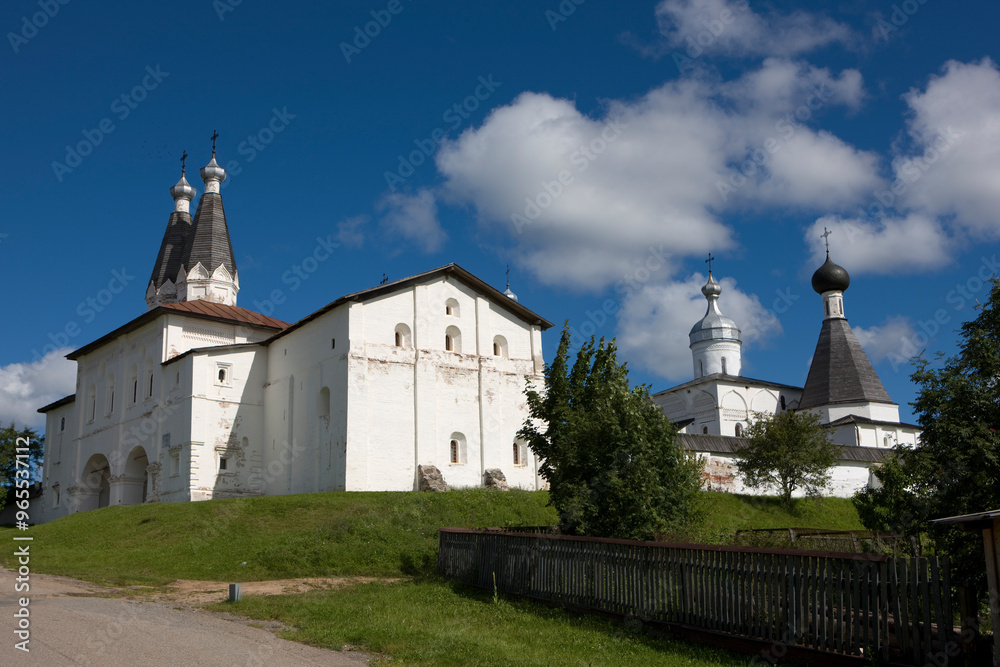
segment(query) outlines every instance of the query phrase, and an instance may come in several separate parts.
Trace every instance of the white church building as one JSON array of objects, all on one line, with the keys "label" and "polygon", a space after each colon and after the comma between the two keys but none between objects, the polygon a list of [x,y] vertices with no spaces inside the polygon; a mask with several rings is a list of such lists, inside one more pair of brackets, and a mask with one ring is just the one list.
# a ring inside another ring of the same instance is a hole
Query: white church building
[{"label": "white church building", "polygon": [[898,405],[891,400],[845,317],[843,294],[851,284],[847,271],[830,260],[828,248],[825,263],[812,276],[812,287],[822,298],[824,313],[820,334],[804,388],[743,377],[740,330],[736,322],[722,314],[718,304],[722,290],[710,273],[702,292],[708,302],[705,316],[692,327],[689,336],[695,379],[653,395],[652,399],[679,428],[681,446],[705,459],[705,481],[707,488],[743,493],[764,493],[745,487],[735,470],[736,452],[747,443],[742,435],[756,413],[775,414],[787,410],[802,410],[817,413],[832,442],[840,446],[840,458],[831,475],[830,495],[847,497],[871,482],[870,467],[877,465],[896,444],[918,445],[920,426],[900,422]]},{"label": "white church building", "polygon": [[543,383],[541,332],[553,325],[521,304],[509,290],[503,293],[455,264],[343,296],[292,325],[237,306],[240,283],[219,188],[227,173],[216,163],[214,148],[211,162],[200,171],[206,187],[192,218],[189,206],[197,193],[184,176],[170,189],[174,204],[146,293],[147,312],[67,356],[77,363],[76,393],[40,409],[46,416],[43,521],[103,506],[326,491],[417,490],[421,466],[436,466],[449,486],[482,486],[486,471],[500,468],[510,486],[537,490],[542,484],[533,452],[515,436],[528,414],[523,392],[526,378]]}]

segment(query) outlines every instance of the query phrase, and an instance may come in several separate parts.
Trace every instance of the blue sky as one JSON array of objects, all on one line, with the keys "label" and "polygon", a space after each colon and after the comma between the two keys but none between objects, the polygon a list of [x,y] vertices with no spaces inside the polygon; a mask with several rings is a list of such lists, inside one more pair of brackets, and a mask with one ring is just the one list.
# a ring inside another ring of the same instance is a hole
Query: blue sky
[{"label": "blue sky", "polygon": [[[802,385],[820,328],[823,308],[808,279],[823,260],[822,229],[831,228],[831,253],[852,275],[844,310],[905,419],[912,419],[908,357],[922,350],[954,352],[956,330],[988,292],[982,282],[997,270],[1000,197],[1000,77],[995,33],[1000,6],[991,2],[741,2],[725,0],[610,3],[596,0],[462,3],[394,1],[271,4],[253,0],[182,0],[169,4],[13,0],[0,7],[4,217],[0,221],[0,255],[6,268],[8,304],[0,349],[0,421],[41,423],[33,409],[73,391],[73,366],[59,357],[145,312],[144,293],[172,203],[167,190],[179,177],[181,151],[190,153],[188,179],[203,193],[197,169],[210,159],[212,130],[219,130],[218,158],[230,171],[223,192],[241,284],[239,305],[293,322],[343,294],[456,261],[502,290],[506,265],[520,301],[555,323],[568,318],[576,331],[615,338],[635,380],[661,390],[691,378],[687,332],[704,311],[705,258],[710,251],[724,289],[719,306],[744,329],[744,376]],[[331,243],[338,246],[325,262],[303,261]],[[558,326],[544,337],[547,359],[556,348]]]}]

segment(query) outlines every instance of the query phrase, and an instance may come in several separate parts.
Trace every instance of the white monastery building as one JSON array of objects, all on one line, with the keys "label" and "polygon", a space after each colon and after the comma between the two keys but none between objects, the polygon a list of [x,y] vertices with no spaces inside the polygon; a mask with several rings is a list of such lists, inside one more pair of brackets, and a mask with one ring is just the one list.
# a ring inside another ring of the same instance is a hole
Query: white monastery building
[{"label": "white monastery building", "polygon": [[706,487],[744,493],[764,493],[745,487],[736,473],[735,452],[747,443],[741,436],[756,413],[775,414],[787,410],[807,410],[818,415],[832,442],[841,446],[841,457],[832,473],[830,493],[845,498],[874,480],[870,472],[896,444],[918,445],[920,426],[899,422],[898,404],[893,403],[845,317],[843,294],[851,284],[847,271],[830,260],[828,248],[826,261],[812,276],[812,288],[821,295],[824,312],[819,338],[804,388],[743,377],[741,373],[741,343],[739,325],[721,313],[718,304],[722,289],[709,272],[708,282],[701,290],[708,302],[706,315],[693,326],[689,335],[695,379],[651,396],[654,401],[679,428],[682,447],[705,458]]},{"label": "white monastery building", "polygon": [[212,161],[200,171],[206,187],[192,218],[189,206],[197,193],[184,176],[170,189],[174,204],[147,289],[145,313],[67,356],[77,362],[76,393],[40,409],[46,416],[43,521],[103,506],[326,491],[417,490],[420,480],[419,466],[436,466],[449,486],[482,486],[487,470],[500,469],[510,486],[537,490],[542,484],[533,452],[515,436],[526,417],[525,378],[543,384],[541,332],[553,325],[519,303],[511,291],[501,292],[455,264],[341,297],[292,325],[236,306],[240,284],[219,187],[227,174],[216,162],[214,147]]}]

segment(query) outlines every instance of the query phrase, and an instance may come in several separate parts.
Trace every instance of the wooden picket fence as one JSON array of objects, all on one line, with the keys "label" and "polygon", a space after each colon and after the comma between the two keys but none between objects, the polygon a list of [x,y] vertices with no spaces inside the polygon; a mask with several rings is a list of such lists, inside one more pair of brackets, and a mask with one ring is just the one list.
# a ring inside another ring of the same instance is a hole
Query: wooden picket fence
[{"label": "wooden picket fence", "polygon": [[955,651],[960,637],[953,627],[948,561],[944,558],[899,559],[878,555],[643,542],[608,539],[445,528],[440,530],[439,573],[487,589],[616,614],[839,655],[923,666],[931,656]]}]

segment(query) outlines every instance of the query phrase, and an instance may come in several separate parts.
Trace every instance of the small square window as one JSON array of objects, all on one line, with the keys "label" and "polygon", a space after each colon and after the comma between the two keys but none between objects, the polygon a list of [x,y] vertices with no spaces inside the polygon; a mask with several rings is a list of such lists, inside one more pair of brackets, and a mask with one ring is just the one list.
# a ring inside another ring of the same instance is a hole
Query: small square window
[{"label": "small square window", "polygon": [[219,463],[219,470],[222,471],[227,470],[228,466],[228,461],[227,457],[221,457]]},{"label": "small square window", "polygon": [[215,384],[219,386],[231,386],[232,382],[232,368],[231,364],[225,363],[219,363],[216,365],[215,376]]}]

